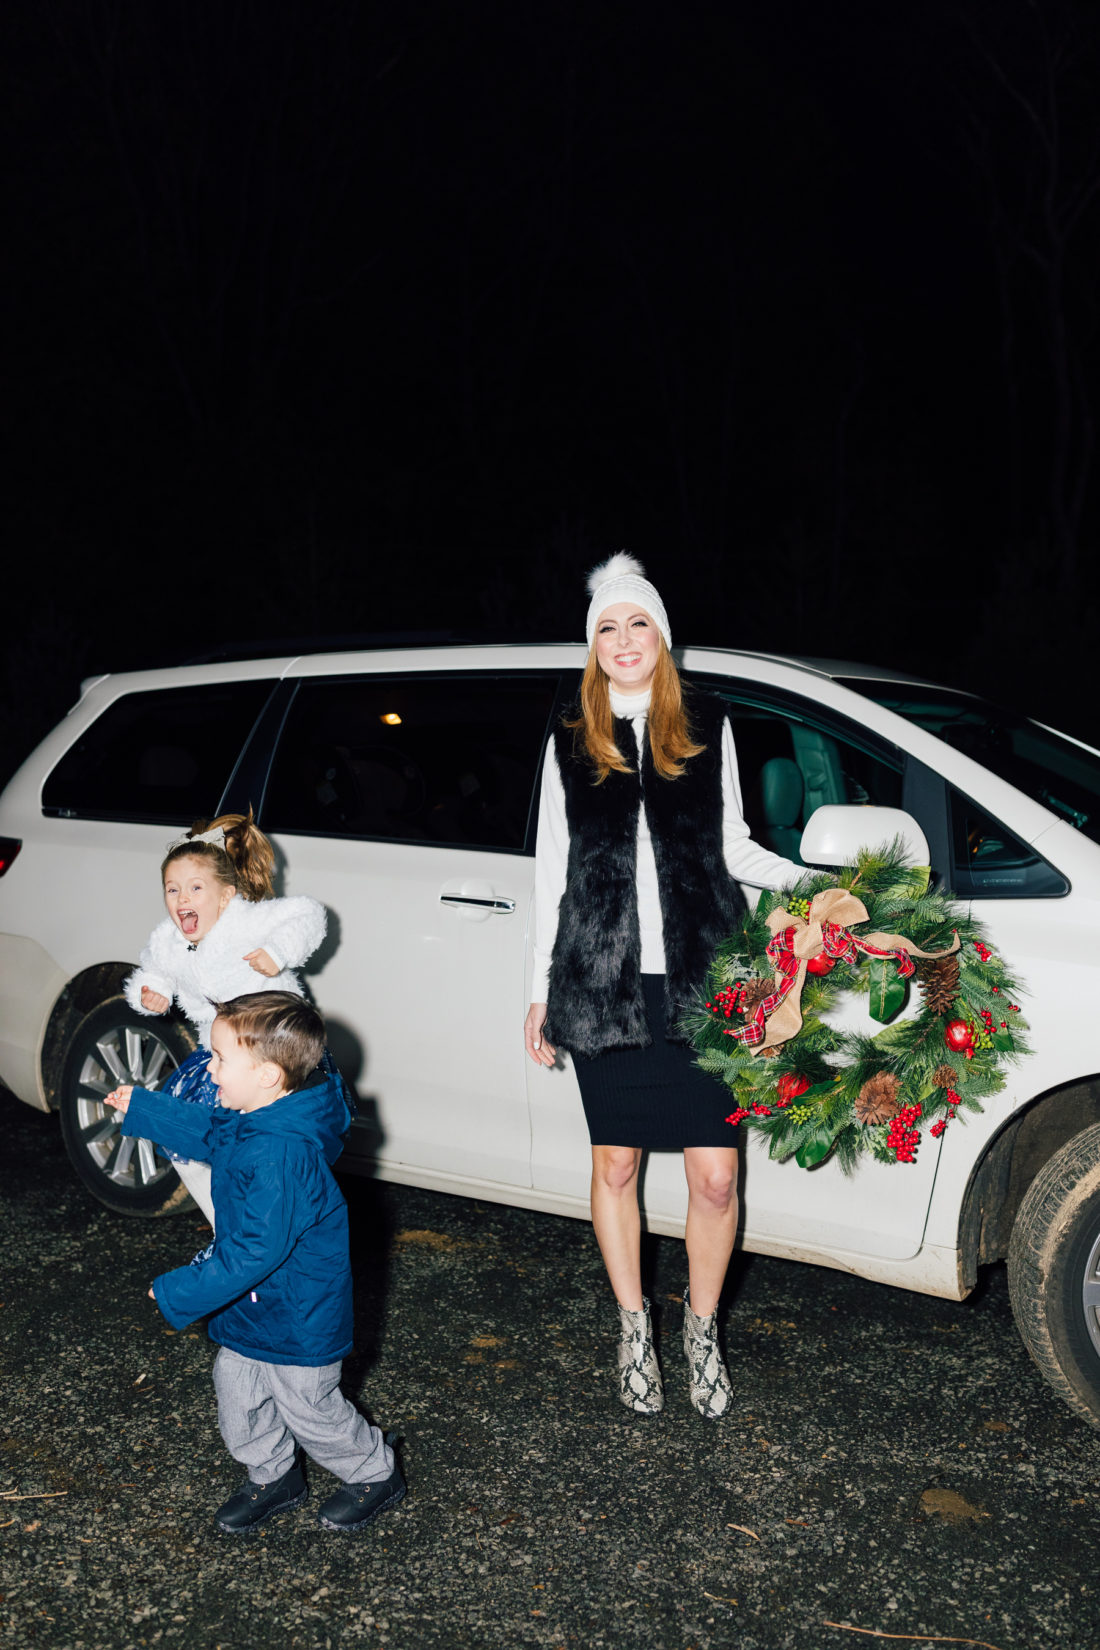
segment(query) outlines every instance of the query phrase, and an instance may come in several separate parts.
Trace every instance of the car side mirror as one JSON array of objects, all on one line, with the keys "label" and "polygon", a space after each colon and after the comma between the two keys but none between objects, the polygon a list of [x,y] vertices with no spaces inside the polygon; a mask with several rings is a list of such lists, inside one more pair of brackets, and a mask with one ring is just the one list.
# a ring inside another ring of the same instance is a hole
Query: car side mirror
[{"label": "car side mirror", "polygon": [[928,866],[931,860],[928,842],[920,826],[912,815],[903,810],[885,807],[844,805],[822,805],[815,810],[808,820],[801,839],[800,856],[806,865],[845,866],[854,864],[858,850],[888,843],[896,837],[901,839],[907,853],[915,865]]}]

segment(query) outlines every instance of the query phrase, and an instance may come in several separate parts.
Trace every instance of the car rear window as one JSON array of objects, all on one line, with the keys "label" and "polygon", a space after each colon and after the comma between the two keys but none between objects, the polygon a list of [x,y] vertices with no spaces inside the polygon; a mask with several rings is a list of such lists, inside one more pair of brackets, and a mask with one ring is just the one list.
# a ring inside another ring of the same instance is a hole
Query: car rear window
[{"label": "car rear window", "polygon": [[201,817],[214,817],[244,744],[274,684],[268,680],[251,680],[129,693],[114,701],[68,750],[46,780],[42,797],[43,813],[50,816],[186,826]]},{"label": "car rear window", "polygon": [[524,851],[539,762],[557,693],[557,675],[550,677],[492,676],[315,678],[302,681],[280,738],[260,820],[266,831]]}]

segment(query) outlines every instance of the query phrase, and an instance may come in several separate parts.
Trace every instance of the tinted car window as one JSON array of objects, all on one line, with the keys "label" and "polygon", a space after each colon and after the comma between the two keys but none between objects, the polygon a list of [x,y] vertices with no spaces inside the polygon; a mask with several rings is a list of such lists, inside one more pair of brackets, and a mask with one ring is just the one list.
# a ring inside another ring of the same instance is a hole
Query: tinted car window
[{"label": "tinted car window", "polygon": [[956,893],[973,898],[1010,898],[1061,897],[1070,891],[1065,877],[999,821],[952,787],[950,795],[954,866],[953,882]]},{"label": "tinted car window", "polygon": [[43,787],[43,811],[46,815],[184,826],[198,818],[214,816],[245,741],[273,686],[271,681],[251,680],[127,694],[111,704],[60,760]]},{"label": "tinted car window", "polygon": [[557,677],[397,677],[309,678],[300,685],[280,739],[261,815],[266,831],[445,844],[523,851],[539,760],[557,689]]}]

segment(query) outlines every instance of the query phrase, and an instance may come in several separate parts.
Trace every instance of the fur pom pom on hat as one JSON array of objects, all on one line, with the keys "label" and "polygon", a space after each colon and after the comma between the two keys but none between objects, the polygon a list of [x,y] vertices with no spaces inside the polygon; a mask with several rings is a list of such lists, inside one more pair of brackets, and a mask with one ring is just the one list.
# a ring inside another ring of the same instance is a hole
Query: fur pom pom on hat
[{"label": "fur pom pom on hat", "polygon": [[633,602],[653,619],[661,633],[667,646],[671,647],[671,634],[664,605],[654,585],[646,579],[643,566],[637,559],[624,550],[615,554],[592,570],[588,577],[587,586],[591,599],[587,617],[586,632],[588,647],[592,646],[598,619],[607,608],[620,602]]}]

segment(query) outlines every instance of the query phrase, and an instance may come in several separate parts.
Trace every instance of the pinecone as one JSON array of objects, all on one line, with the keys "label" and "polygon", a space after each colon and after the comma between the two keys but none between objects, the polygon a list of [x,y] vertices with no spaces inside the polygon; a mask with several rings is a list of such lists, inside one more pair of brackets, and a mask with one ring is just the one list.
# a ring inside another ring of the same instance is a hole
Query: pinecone
[{"label": "pinecone", "polygon": [[757,1007],[769,996],[774,994],[776,989],[773,980],[753,977],[744,982],[743,1008],[747,1016],[751,1016]]},{"label": "pinecone", "polygon": [[888,1123],[895,1117],[900,1109],[900,1079],[889,1072],[879,1072],[864,1083],[860,1090],[854,1106],[855,1114],[863,1124],[876,1125]]},{"label": "pinecone", "polygon": [[934,959],[914,959],[916,977],[929,1011],[936,1015],[946,1014],[958,996],[959,988],[960,962],[957,953],[946,957]]},{"label": "pinecone", "polygon": [[954,1089],[959,1080],[958,1074],[951,1065],[944,1063],[936,1068],[931,1077],[932,1084],[942,1089]]}]

